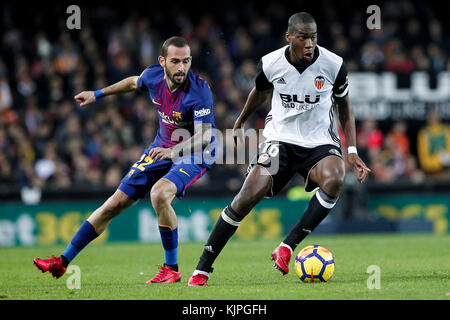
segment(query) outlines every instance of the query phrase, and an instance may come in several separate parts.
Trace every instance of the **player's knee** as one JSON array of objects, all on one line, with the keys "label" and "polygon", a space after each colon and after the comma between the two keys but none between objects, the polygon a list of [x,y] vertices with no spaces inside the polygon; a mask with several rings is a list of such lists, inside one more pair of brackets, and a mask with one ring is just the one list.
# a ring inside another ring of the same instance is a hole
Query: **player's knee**
[{"label": "player's knee", "polygon": [[338,196],[342,189],[344,185],[345,174],[338,172],[336,172],[336,173],[325,176],[321,189],[326,193],[331,196],[335,197]]},{"label": "player's knee", "polygon": [[172,192],[168,190],[163,187],[153,187],[150,193],[150,196],[152,204],[155,209],[162,208],[169,205],[173,197],[173,196]]}]

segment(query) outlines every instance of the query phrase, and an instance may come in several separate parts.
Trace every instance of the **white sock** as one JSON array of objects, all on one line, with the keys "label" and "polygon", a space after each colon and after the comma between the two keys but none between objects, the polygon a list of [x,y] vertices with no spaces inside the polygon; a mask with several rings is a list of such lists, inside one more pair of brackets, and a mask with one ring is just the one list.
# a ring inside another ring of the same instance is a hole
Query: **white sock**
[{"label": "white sock", "polygon": [[285,247],[289,249],[292,255],[293,251],[292,248],[288,245],[282,242],[281,241],[280,246],[281,246]]},{"label": "white sock", "polygon": [[199,270],[195,270],[193,273],[193,277],[194,276],[198,274],[202,274],[208,277],[209,279],[209,273],[204,271]]}]

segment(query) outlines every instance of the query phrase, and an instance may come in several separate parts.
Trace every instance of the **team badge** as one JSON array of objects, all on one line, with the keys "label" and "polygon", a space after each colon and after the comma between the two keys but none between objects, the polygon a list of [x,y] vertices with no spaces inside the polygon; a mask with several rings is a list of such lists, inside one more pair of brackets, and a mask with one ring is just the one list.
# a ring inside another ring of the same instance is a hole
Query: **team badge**
[{"label": "team badge", "polygon": [[314,81],[314,83],[317,89],[319,90],[324,86],[325,80],[323,76],[317,76]]},{"label": "team badge", "polygon": [[261,165],[266,166],[270,165],[270,158],[268,154],[266,153],[264,153],[260,155],[257,161],[257,163]]},{"label": "team badge", "polygon": [[178,120],[181,120],[182,118],[181,112],[176,111],[172,111],[172,117]]}]

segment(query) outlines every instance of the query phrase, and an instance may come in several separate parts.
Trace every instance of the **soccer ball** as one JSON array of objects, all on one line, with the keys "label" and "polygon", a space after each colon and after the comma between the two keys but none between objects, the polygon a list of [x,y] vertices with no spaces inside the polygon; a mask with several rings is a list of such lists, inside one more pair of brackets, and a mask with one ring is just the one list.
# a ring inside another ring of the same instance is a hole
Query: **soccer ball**
[{"label": "soccer ball", "polygon": [[295,269],[296,273],[300,279],[304,282],[318,282],[316,281],[324,282],[328,281],[334,273],[335,268],[335,264],[333,256],[331,252],[326,248],[322,246],[318,245],[311,245],[302,249],[298,254],[295,259]]}]

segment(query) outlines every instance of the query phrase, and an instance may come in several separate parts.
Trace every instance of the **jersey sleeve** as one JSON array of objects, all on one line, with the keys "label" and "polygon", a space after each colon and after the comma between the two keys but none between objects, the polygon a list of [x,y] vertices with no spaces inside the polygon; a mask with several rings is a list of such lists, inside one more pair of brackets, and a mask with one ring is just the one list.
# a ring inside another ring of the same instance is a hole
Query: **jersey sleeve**
[{"label": "jersey sleeve", "polygon": [[269,82],[263,70],[263,64],[262,60],[260,60],[257,66],[255,81],[255,86],[256,90],[261,91],[265,91],[273,88],[273,83]]},{"label": "jersey sleeve", "polygon": [[344,98],[347,94],[348,96],[348,75],[345,63],[343,61],[339,71],[333,86],[333,93],[334,97],[339,98]]},{"label": "jersey sleeve", "polygon": [[140,90],[146,91],[151,88],[153,87],[153,82],[154,82],[157,75],[157,71],[155,67],[156,66],[150,66],[144,70],[138,78],[137,81],[137,85]]},{"label": "jersey sleeve", "polygon": [[193,118],[194,122],[210,123],[214,124],[213,101],[213,96],[209,86],[205,83],[204,87],[201,88],[200,93],[199,101],[195,105],[193,109]]}]

